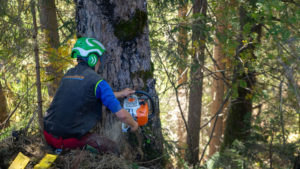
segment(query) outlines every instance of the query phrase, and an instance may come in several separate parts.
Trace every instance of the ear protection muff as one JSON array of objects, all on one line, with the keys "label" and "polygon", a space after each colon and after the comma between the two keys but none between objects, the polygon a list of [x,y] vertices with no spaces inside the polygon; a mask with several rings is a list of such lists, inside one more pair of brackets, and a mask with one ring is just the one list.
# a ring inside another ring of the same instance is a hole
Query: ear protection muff
[{"label": "ear protection muff", "polygon": [[71,57],[73,58],[77,58],[78,56],[77,52],[75,50],[73,53],[72,51]]},{"label": "ear protection muff", "polygon": [[98,58],[97,54],[91,53],[93,54],[89,54],[87,62],[90,67],[94,67],[96,64],[98,60]]}]

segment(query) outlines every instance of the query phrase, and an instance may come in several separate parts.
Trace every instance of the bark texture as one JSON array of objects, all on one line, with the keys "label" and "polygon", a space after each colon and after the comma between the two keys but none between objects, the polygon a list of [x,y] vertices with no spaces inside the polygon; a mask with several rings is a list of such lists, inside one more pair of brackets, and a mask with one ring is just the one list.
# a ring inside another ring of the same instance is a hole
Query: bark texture
[{"label": "bark texture", "polygon": [[32,37],[34,41],[34,50],[35,62],[36,68],[35,66],[36,72],[36,84],[37,92],[38,110],[38,116],[40,128],[40,132],[42,139],[43,143],[45,143],[45,141],[43,133],[44,129],[43,120],[43,114],[42,99],[41,86],[40,73],[40,69],[39,52],[39,48],[37,39],[37,35],[38,31],[36,19],[36,13],[35,6],[36,8],[35,1],[33,0],[31,0],[31,7],[32,19],[34,28],[33,37]]},{"label": "bark texture", "polygon": [[[178,85],[182,84],[187,83],[187,71],[184,69],[188,66],[186,66],[186,62],[188,58],[187,53],[187,44],[188,38],[186,26],[186,21],[187,7],[188,3],[183,1],[178,5],[180,5],[178,11],[178,17],[181,21],[180,26],[179,24],[178,45],[178,53],[182,61],[179,62],[178,69]],[[177,115],[177,130],[178,142],[177,146],[179,153],[179,154],[182,159],[184,158],[186,143],[186,129],[180,112],[178,112]],[[182,88],[178,91],[181,96],[181,97],[185,97],[185,99],[187,99],[187,95],[186,90],[181,87]],[[182,168],[183,164],[179,161],[177,165],[178,168]],[[183,112],[185,116],[186,113]]]},{"label": "bark texture", "polygon": [[[147,21],[147,4],[145,0],[81,0],[75,0],[76,6],[77,37],[90,37],[95,38],[103,43],[107,50],[107,59],[105,57],[99,72],[102,76],[111,86],[116,91],[128,87],[148,92],[155,97],[157,96],[155,89],[155,81],[153,78],[153,67],[151,61],[150,44],[148,34],[149,33]],[[127,158],[144,160],[156,158],[162,154],[162,137],[160,120],[159,118],[158,99],[156,99],[156,115],[148,125],[148,126],[138,133],[133,134],[129,132],[125,134],[121,132],[121,123],[116,120],[110,113],[103,112],[102,123],[98,129],[102,134],[119,143],[120,149]]]},{"label": "bark texture", "polygon": [[[211,115],[213,118],[218,111],[223,101],[224,95],[226,88],[225,84],[223,80],[226,80],[223,75],[225,75],[225,63],[226,57],[223,51],[223,43],[219,38],[219,37],[224,36],[224,31],[226,23],[224,19],[226,16],[224,13],[225,8],[226,4],[224,2],[219,4],[216,10],[217,24],[214,49],[213,50],[213,58],[215,59],[216,63],[214,64],[214,68],[215,76],[213,76],[212,87],[211,91],[212,95],[212,102],[210,108]],[[223,123],[225,113],[226,109],[226,105],[223,110],[219,115],[216,122],[215,122],[216,118],[212,120],[210,128],[210,132],[214,132],[210,142],[209,147],[209,156],[211,156],[216,152],[218,151],[222,141],[223,129],[224,128]],[[213,129],[213,124],[216,123],[214,130]]]},{"label": "bark texture", "polygon": [[45,40],[45,46],[44,51],[50,63],[46,68],[46,72],[50,79],[50,83],[48,84],[47,85],[48,89],[48,93],[50,97],[53,97],[57,88],[58,88],[61,77],[62,78],[63,74],[62,70],[59,65],[59,61],[60,62],[57,50],[58,50],[60,44],[59,42],[58,25],[56,11],[55,0],[39,0],[40,12],[40,19],[41,27],[43,31]]},{"label": "bark texture", "polygon": [[0,109],[0,123],[4,122],[8,116],[7,103],[5,93],[2,87],[1,82],[0,85],[0,106],[1,104]]},{"label": "bark texture", "polygon": [[[192,37],[193,49],[194,52],[192,58],[192,66],[190,74],[190,93],[189,100],[188,123],[188,135],[187,140],[188,148],[186,156],[187,161],[194,166],[199,160],[199,143],[200,125],[201,117],[202,99],[203,77],[204,56],[205,44],[205,37],[203,29],[205,26],[205,20],[201,19],[197,19],[193,24],[192,32],[193,31]],[[193,3],[193,13],[196,17],[200,15],[206,16],[207,2],[206,0],[195,0]]]},{"label": "bark texture", "polygon": [[187,81],[187,71],[185,71],[186,65],[185,65],[187,58],[187,40],[188,42],[187,36],[187,32],[185,20],[187,12],[187,3],[185,2],[181,2],[178,11],[178,18],[182,20],[182,21],[179,26],[178,43],[178,53],[180,57],[182,60],[181,64],[179,64],[178,69],[179,75],[178,79],[178,84],[186,83]]}]

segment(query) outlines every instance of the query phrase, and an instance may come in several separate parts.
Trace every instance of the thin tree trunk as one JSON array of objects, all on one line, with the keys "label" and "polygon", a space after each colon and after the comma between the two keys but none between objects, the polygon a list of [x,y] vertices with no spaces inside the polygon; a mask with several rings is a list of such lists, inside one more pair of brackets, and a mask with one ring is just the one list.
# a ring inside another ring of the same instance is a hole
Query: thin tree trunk
[{"label": "thin tree trunk", "polygon": [[[34,0],[32,0],[31,3],[31,9],[33,20],[34,32],[33,30],[34,48],[35,59],[36,69],[36,84],[37,90],[38,108],[38,116],[40,127],[40,131],[43,139],[43,127],[44,129],[43,121],[43,117],[42,100],[41,87],[40,74],[40,70],[39,55],[39,51],[37,37],[37,32],[38,32],[37,28],[36,17],[35,4]],[[44,139],[43,140],[44,142]]]},{"label": "thin tree trunk", "polygon": [[283,84],[283,80],[281,80],[279,87],[279,105],[280,103],[279,107],[280,119],[282,134],[283,142],[284,147],[286,144],[285,132],[284,125],[285,127],[284,122],[283,113],[282,109],[283,99],[282,92]]},{"label": "thin tree trunk", "polygon": [[273,141],[274,135],[272,130],[272,132],[271,139],[269,147],[269,159],[270,169],[273,169]]},{"label": "thin tree trunk", "polygon": [[203,77],[204,56],[205,44],[205,37],[203,29],[205,26],[205,19],[200,19],[199,15],[206,16],[207,2],[206,0],[195,0],[193,3],[193,15],[198,16],[196,20],[193,24],[193,28],[192,29],[193,33],[192,38],[193,50],[194,52],[192,58],[192,65],[190,75],[190,93],[189,100],[188,123],[188,133],[187,140],[188,148],[186,158],[189,164],[195,165],[199,160],[199,145],[200,123],[201,117],[202,99]]},{"label": "thin tree trunk", "polygon": [[[151,61],[150,45],[148,36],[149,32],[147,20],[147,4],[145,0],[113,0],[109,1],[93,0],[75,0],[76,6],[77,37],[89,37],[98,39],[104,45],[107,50],[107,58],[105,58],[99,71],[100,75],[108,82],[115,91],[128,87],[138,90],[143,90],[149,93],[156,98],[155,81],[153,78],[153,69]],[[102,124],[98,126],[97,132],[102,134],[118,143],[122,153],[127,159],[133,159],[142,158],[142,160],[147,160],[156,158],[162,155],[162,145],[163,141],[159,116],[158,98],[156,101],[156,115],[148,124],[146,128],[142,129],[138,134],[127,133],[125,134],[121,132],[121,124],[111,113],[103,112]]]},{"label": "thin tree trunk", "polygon": [[0,124],[5,121],[8,116],[7,103],[5,93],[2,87],[1,82],[0,85],[0,106],[1,104],[0,109]]},{"label": "thin tree trunk", "polygon": [[[182,20],[179,26],[178,43],[178,53],[182,61],[179,62],[178,69],[178,85],[182,84],[187,82],[187,71],[184,69],[188,66],[184,63],[186,63],[187,59],[187,43],[188,39],[187,35],[187,31],[185,27],[186,25],[186,20],[185,20],[187,12],[187,7],[188,3],[184,2],[180,2],[178,12],[178,19]],[[177,130],[178,142],[177,146],[179,153],[180,156],[183,160],[186,144],[186,130],[185,125],[180,113],[178,111],[177,118]],[[181,97],[185,97],[185,92],[179,92],[180,96]],[[183,168],[182,163],[178,163],[178,168]],[[179,91],[184,91],[184,89],[180,88]],[[182,113],[185,114],[183,111]]]},{"label": "thin tree trunk", "polygon": [[50,80],[50,84],[47,84],[48,88],[48,93],[50,97],[53,97],[57,88],[58,88],[61,77],[62,79],[63,73],[61,67],[59,67],[59,62],[60,62],[58,54],[58,49],[60,44],[59,42],[58,25],[56,11],[55,0],[39,0],[40,12],[40,19],[41,27],[43,31],[46,45],[44,49],[44,51],[50,63],[46,68],[46,72],[49,76]]},{"label": "thin tree trunk", "polygon": [[178,69],[179,75],[178,79],[178,84],[186,83],[187,81],[187,72],[185,69],[186,65],[185,65],[187,58],[187,40],[188,42],[187,35],[187,30],[185,27],[186,25],[185,20],[187,12],[187,3],[183,2],[180,2],[178,12],[178,18],[182,20],[184,20],[180,23],[179,27],[178,42],[178,53],[180,57],[183,61],[179,63]]}]

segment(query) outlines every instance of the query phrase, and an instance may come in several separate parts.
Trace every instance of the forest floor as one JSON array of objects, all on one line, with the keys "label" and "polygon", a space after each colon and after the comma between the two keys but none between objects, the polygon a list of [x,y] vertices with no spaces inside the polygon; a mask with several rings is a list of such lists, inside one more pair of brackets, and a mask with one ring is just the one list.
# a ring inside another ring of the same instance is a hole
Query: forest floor
[{"label": "forest floor", "polygon": [[[121,155],[121,157],[111,154],[96,154],[89,151],[76,149],[78,150],[66,150],[62,151],[53,164],[51,168],[54,169],[66,169],[89,168],[94,169],[99,168],[130,169],[128,168],[144,169],[148,169],[145,167],[139,167],[136,163],[125,160]],[[26,167],[26,169],[32,168],[44,157],[46,153],[55,154],[53,149],[48,146],[43,144],[40,137],[36,136],[27,137],[29,136],[23,136],[16,140],[11,137],[1,141],[0,144],[0,169],[4,169],[8,168],[13,161],[15,159],[19,152],[21,152],[25,155],[30,158],[30,160]],[[156,167],[148,167],[151,168],[158,168]]]}]

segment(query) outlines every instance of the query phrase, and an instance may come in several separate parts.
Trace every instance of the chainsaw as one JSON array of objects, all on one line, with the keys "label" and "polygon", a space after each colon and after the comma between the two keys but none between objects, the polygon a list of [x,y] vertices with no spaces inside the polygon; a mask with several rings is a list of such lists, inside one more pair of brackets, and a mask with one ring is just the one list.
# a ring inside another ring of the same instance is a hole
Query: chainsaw
[{"label": "chainsaw", "polygon": [[[152,98],[148,93],[141,91],[136,91],[135,93],[125,99],[123,104],[123,108],[128,111],[135,121],[137,121],[139,127],[140,126],[145,126],[148,122],[150,120],[154,117],[155,113],[154,104],[154,102]],[[122,131],[124,132],[128,132],[130,129],[131,128],[127,125],[123,123],[122,124]]]}]

